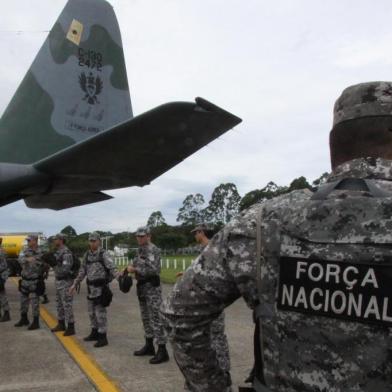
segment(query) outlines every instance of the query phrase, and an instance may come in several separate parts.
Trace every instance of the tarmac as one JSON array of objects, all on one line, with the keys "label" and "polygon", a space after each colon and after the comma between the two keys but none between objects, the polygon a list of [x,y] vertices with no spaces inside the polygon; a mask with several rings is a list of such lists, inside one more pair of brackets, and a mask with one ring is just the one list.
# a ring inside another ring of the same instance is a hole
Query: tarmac
[{"label": "tarmac", "polygon": [[[12,322],[0,323],[0,392],[57,392],[70,391],[83,392],[91,391],[178,392],[184,390],[184,379],[174,360],[170,345],[168,345],[170,361],[159,365],[150,365],[148,361],[150,357],[135,357],[132,352],[138,349],[145,343],[135,287],[127,295],[119,291],[117,281],[110,284],[115,296],[108,312],[108,335],[109,345],[102,348],[94,348],[93,343],[83,342],[83,337],[89,334],[90,329],[87,311],[86,294],[86,286],[84,281],[79,295],[75,295],[74,308],[76,323],[76,336],[72,338],[62,338],[60,333],[56,334],[51,333],[47,323],[51,326],[56,316],[54,279],[52,274],[47,281],[47,291],[50,301],[48,305],[41,305],[41,329],[29,332],[26,327],[18,328],[13,327],[19,318],[19,294],[15,283],[11,278],[7,281],[6,288],[11,308]],[[247,376],[253,364],[253,328],[252,315],[242,298],[226,309],[226,333],[229,341],[231,362],[231,373],[235,391]],[[163,285],[164,297],[171,289],[172,285]]]}]

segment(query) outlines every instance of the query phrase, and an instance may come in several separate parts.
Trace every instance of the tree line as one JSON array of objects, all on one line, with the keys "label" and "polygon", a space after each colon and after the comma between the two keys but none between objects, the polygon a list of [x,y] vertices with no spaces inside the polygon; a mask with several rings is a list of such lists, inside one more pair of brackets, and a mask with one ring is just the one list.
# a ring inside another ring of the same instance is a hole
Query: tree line
[{"label": "tree line", "polygon": [[[197,223],[205,222],[217,231],[241,211],[248,208],[255,203],[288,193],[294,190],[305,189],[313,190],[326,181],[328,173],[323,173],[320,177],[310,183],[302,176],[295,179],[287,186],[280,186],[271,181],[263,188],[250,191],[241,197],[234,183],[222,183],[214,189],[208,202],[201,193],[190,194],[185,197],[179,209],[176,220],[179,225],[168,225],[161,211],[152,211],[146,223],[150,227],[154,243],[162,249],[173,251],[191,246],[195,244],[193,236],[190,232]],[[125,232],[115,233],[99,231],[100,235],[107,238],[107,245],[109,249],[123,244],[131,248],[137,248],[137,243],[133,233]],[[74,252],[82,254],[85,250],[88,237],[88,232],[78,235],[72,226],[67,226],[61,231],[69,236],[69,243]]]}]

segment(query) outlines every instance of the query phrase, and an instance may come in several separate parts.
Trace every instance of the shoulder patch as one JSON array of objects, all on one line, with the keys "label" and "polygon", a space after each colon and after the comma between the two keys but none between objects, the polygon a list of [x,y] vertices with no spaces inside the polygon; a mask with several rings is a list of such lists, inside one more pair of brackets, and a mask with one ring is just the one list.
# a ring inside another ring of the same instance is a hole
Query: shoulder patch
[{"label": "shoulder patch", "polygon": [[280,262],[279,282],[277,306],[281,311],[293,311],[318,316],[323,316],[366,323],[374,323],[390,327],[392,326],[392,264],[367,264],[342,261],[328,261],[316,259],[310,259],[291,257],[281,257]]}]

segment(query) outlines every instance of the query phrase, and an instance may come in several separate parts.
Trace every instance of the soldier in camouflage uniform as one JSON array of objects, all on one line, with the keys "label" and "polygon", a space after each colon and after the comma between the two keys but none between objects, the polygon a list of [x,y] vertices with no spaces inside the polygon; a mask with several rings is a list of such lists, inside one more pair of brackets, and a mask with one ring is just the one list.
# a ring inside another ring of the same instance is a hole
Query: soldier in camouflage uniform
[{"label": "soldier in camouflage uniform", "polygon": [[[0,310],[4,312],[0,318],[0,322],[5,322],[10,320],[10,309],[6,292],[5,285],[7,278],[8,280],[9,272],[7,262],[6,255],[2,248],[0,247]],[[2,242],[2,238],[0,236],[0,246],[1,246]]]},{"label": "soldier in camouflage uniform", "polygon": [[54,254],[56,263],[53,267],[55,275],[56,299],[56,304],[58,323],[51,331],[54,332],[65,331],[63,335],[67,336],[75,335],[73,305],[73,296],[68,292],[73,283],[75,277],[73,269],[73,257],[72,253],[65,244],[66,238],[65,234],[59,233],[53,239],[56,250]]},{"label": "soldier in camouflage uniform", "polygon": [[314,193],[308,190],[300,190],[254,205],[232,221],[212,239],[209,245],[176,285],[162,308],[173,345],[175,357],[192,391],[231,391],[230,380],[220,367],[210,343],[210,324],[217,314],[242,295],[256,318],[255,338],[255,376],[252,390],[289,392],[300,391],[326,392],[390,391],[392,383],[391,349],[392,345],[392,165],[392,82],[374,82],[348,87],[335,104],[334,126],[330,137],[332,172],[327,182]]},{"label": "soldier in camouflage uniform", "polygon": [[27,316],[29,304],[30,302],[32,307],[33,321],[28,328],[30,330],[34,330],[39,328],[39,298],[43,293],[45,289],[43,277],[44,268],[44,264],[42,260],[42,252],[38,246],[38,235],[30,235],[27,239],[27,248],[22,251],[19,256],[19,263],[22,269],[21,274],[21,279],[19,283],[19,288],[21,296],[21,318],[18,323],[15,324],[15,327],[19,327],[30,324]]},{"label": "soldier in camouflage uniform", "polygon": [[[230,362],[229,347],[227,337],[225,333],[225,314],[223,311],[216,319],[212,321],[211,326],[211,347],[215,350],[220,367],[226,372],[229,373],[230,371]],[[208,244],[213,235],[213,231],[207,224],[203,223],[196,226],[192,231],[193,234],[194,232],[195,240],[202,246],[202,250],[204,250]]]},{"label": "soldier in camouflage uniform", "polygon": [[[157,364],[168,361],[169,357],[166,348],[166,338],[159,311],[162,300],[162,292],[160,282],[160,274],[161,264],[160,251],[151,241],[150,231],[148,227],[139,227],[136,233],[136,237],[139,245],[138,253],[134,260],[133,265],[128,266],[128,272],[135,273],[135,277],[137,281],[137,292],[141,314],[145,335],[145,344],[141,349],[134,352],[135,356],[153,355],[149,362],[152,364]],[[158,351],[155,353],[153,342],[154,337],[158,346]]]},{"label": "soldier in camouflage uniform", "polygon": [[105,250],[100,247],[100,237],[98,233],[92,232],[89,236],[89,249],[84,256],[78,275],[70,289],[70,294],[74,294],[76,288],[87,276],[87,282],[88,294],[87,298],[88,304],[88,311],[91,327],[91,332],[88,336],[84,338],[84,341],[96,341],[93,347],[102,347],[108,345],[107,334],[107,312],[106,307],[109,304],[105,303],[109,289],[108,285],[114,278],[118,279],[119,275],[113,261]]}]

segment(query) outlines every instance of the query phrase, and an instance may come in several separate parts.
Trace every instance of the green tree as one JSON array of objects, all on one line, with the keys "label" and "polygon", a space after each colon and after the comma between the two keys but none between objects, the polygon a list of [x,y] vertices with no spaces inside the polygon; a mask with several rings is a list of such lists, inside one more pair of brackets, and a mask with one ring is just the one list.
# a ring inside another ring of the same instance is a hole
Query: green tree
[{"label": "green tree", "polygon": [[278,186],[275,182],[270,181],[264,188],[257,190],[257,189],[249,192],[241,199],[240,206],[240,211],[245,209],[258,202],[275,197],[288,192],[288,187]]},{"label": "green tree", "polygon": [[65,227],[61,230],[61,233],[66,234],[68,236],[72,237],[77,235],[77,234],[76,230],[71,226],[69,225]]},{"label": "green tree", "polygon": [[150,228],[166,225],[166,222],[161,212],[162,211],[156,211],[152,213],[148,219],[147,224]]},{"label": "green tree", "polygon": [[289,191],[305,189],[310,189],[312,188],[304,176],[301,176],[301,177],[294,179],[291,183],[289,187]]},{"label": "green tree", "polygon": [[165,233],[164,233],[155,239],[155,244],[162,249],[166,249],[175,250],[179,248],[181,248],[187,245],[187,240],[186,236],[180,233],[172,232],[173,231]]},{"label": "green tree", "polygon": [[184,199],[182,207],[180,208],[176,219],[178,222],[182,222],[182,225],[193,226],[198,223],[202,222],[204,219],[203,208],[205,201],[203,195],[199,193],[195,194],[190,194]]},{"label": "green tree", "polygon": [[207,221],[219,226],[227,223],[238,213],[240,204],[241,198],[238,192],[235,184],[231,183],[222,183],[214,189],[208,206],[204,212]]}]

